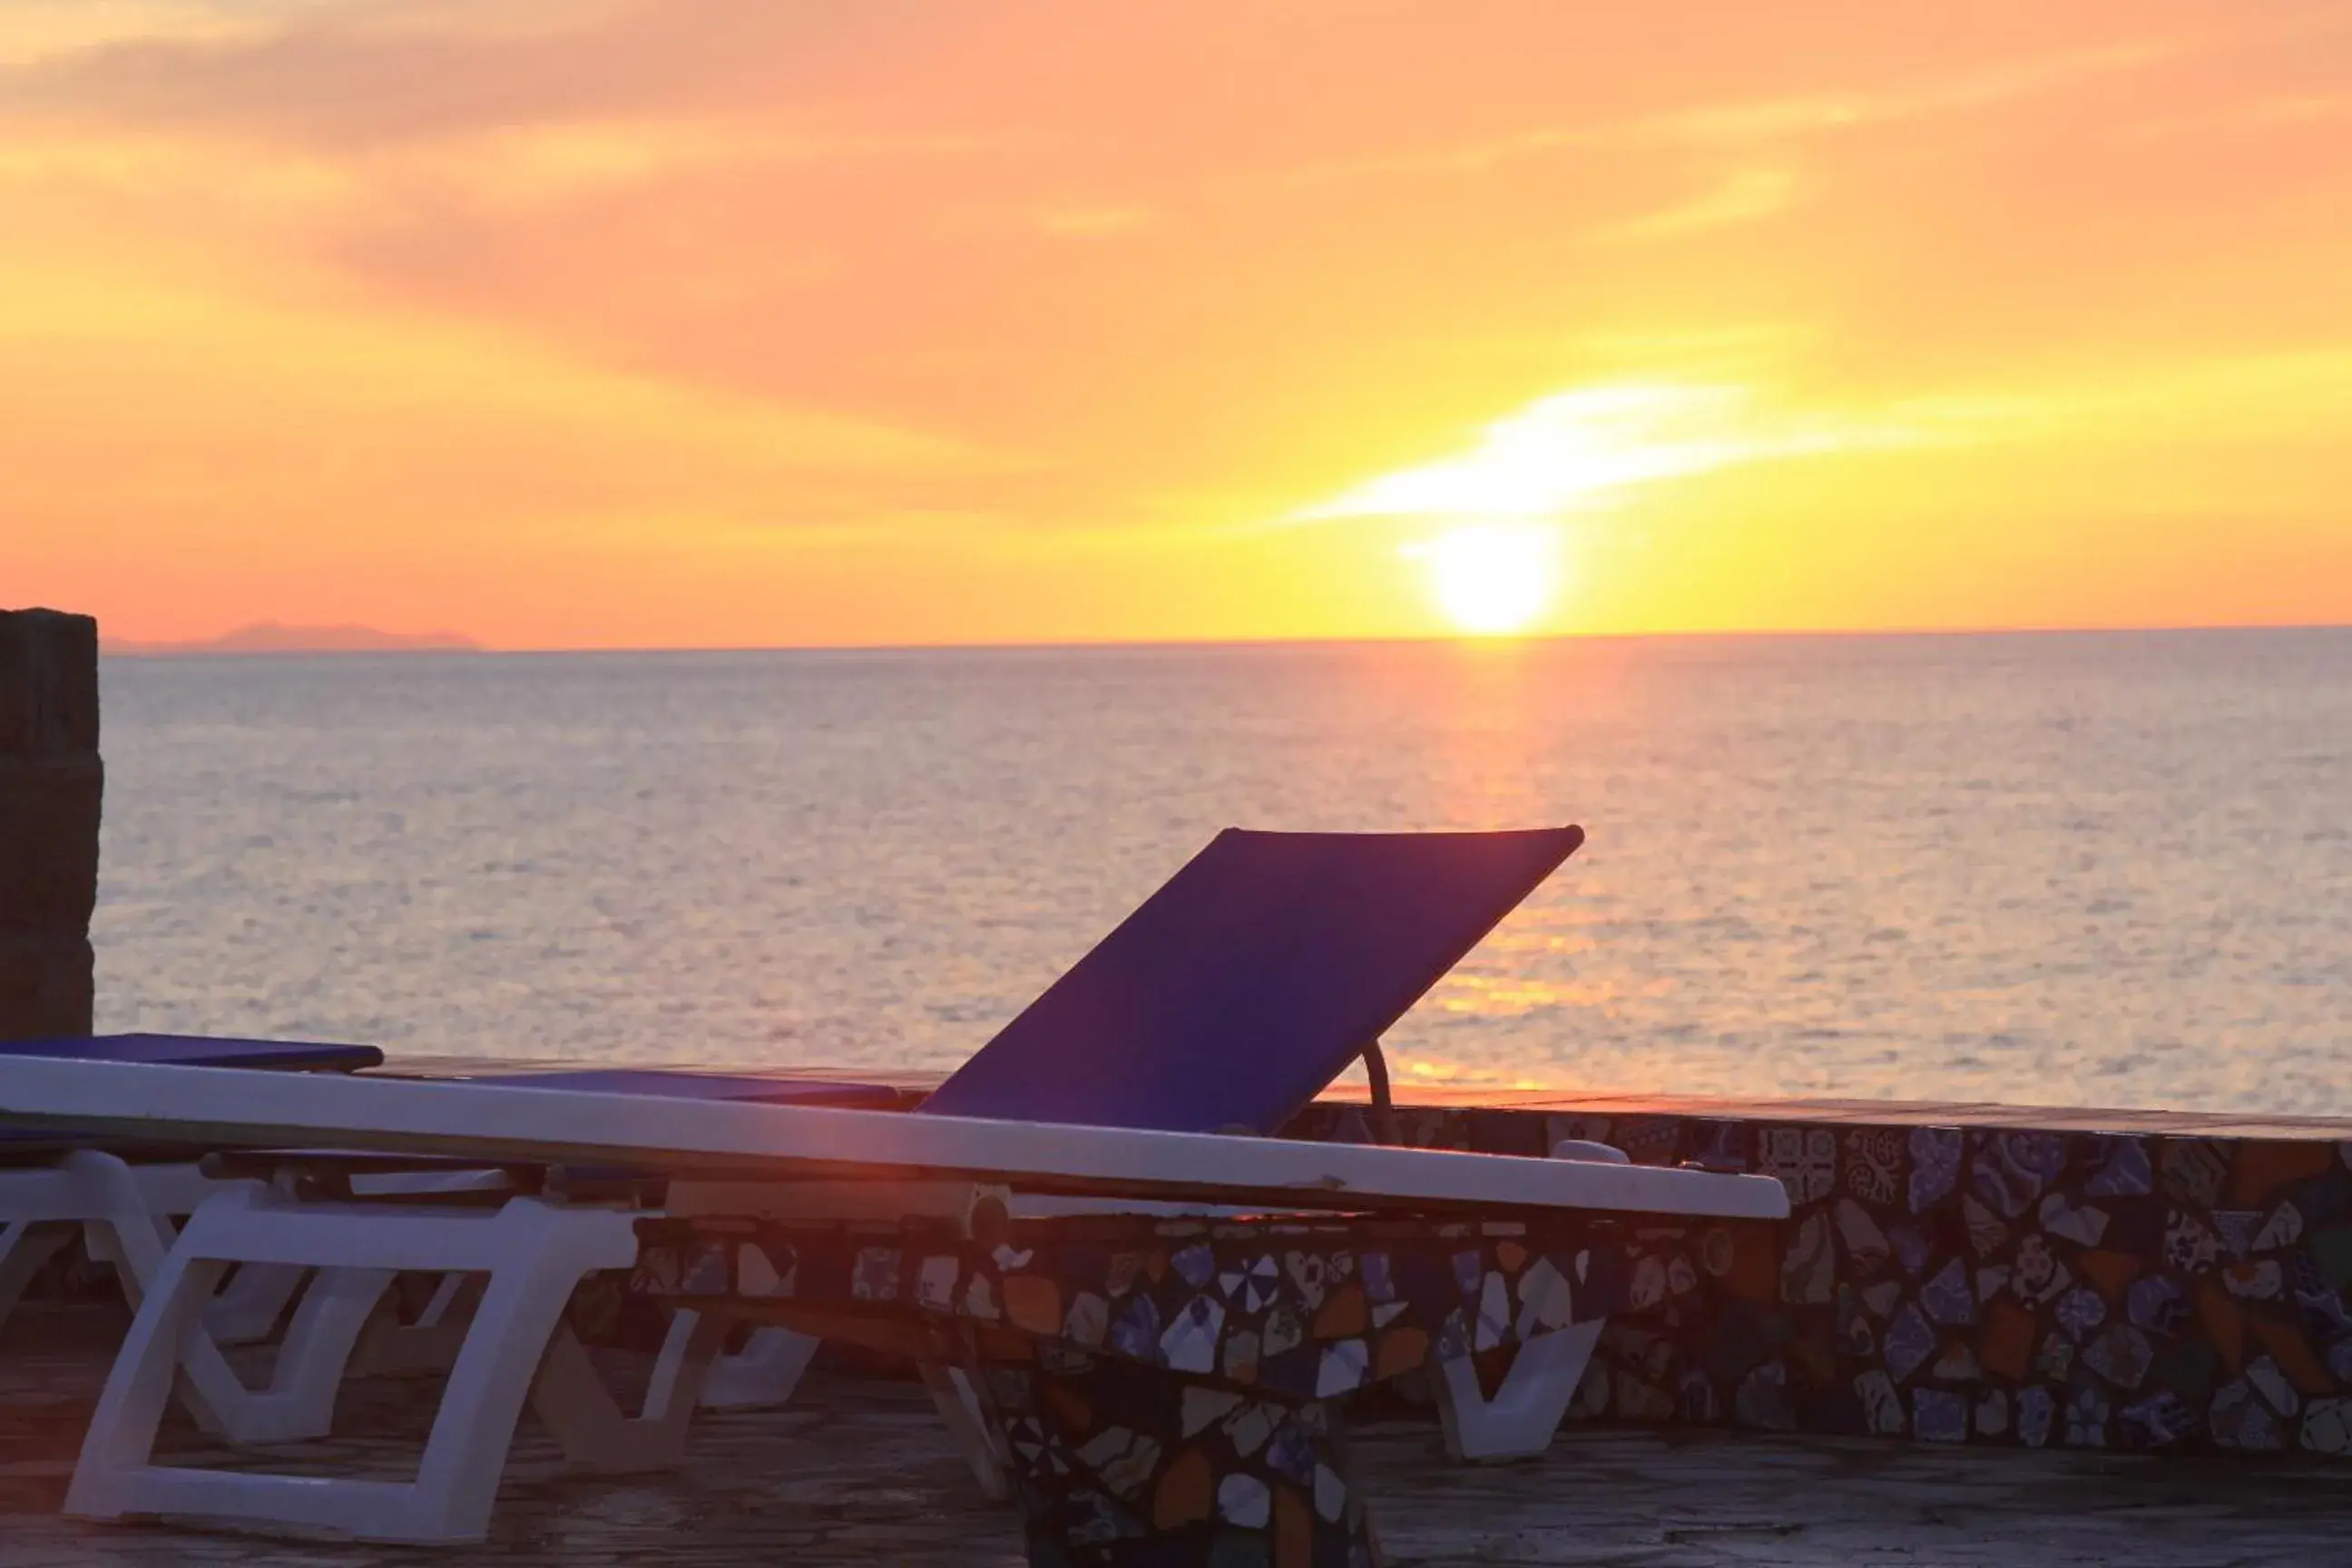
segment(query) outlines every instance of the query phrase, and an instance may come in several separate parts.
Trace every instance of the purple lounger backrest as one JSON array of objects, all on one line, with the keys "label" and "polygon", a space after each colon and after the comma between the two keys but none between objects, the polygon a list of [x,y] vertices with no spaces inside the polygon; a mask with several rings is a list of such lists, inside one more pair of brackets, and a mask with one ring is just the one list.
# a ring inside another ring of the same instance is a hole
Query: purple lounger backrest
[{"label": "purple lounger backrest", "polygon": [[1277,1131],[1352,1062],[1583,842],[1580,828],[1486,833],[1324,834],[1225,830],[922,1103],[922,1112],[1178,1131]]}]

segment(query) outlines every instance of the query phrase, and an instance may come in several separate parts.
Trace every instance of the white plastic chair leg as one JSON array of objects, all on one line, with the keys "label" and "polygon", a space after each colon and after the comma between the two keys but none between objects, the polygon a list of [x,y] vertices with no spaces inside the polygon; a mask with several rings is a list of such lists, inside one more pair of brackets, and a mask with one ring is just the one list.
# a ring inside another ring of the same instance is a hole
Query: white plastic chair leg
[{"label": "white plastic chair leg", "polygon": [[133,1486],[152,1452],[155,1433],[173,1390],[180,1341],[226,1268],[225,1264],[175,1251],[147,1294],[114,1363],[89,1427],[68,1496],[67,1511],[91,1518],[121,1518],[138,1495]]},{"label": "white plastic chair leg", "polygon": [[360,1332],[392,1277],[391,1270],[323,1269],[304,1294],[278,1348],[267,1384],[249,1388],[228,1363],[209,1326],[209,1303],[229,1260],[213,1258],[221,1268],[168,1274],[169,1261],[152,1277],[183,1292],[202,1289],[205,1299],[172,1306],[182,1326],[173,1347],[182,1397],[201,1429],[234,1445],[253,1445],[321,1437],[331,1430],[335,1402]]},{"label": "white plastic chair leg", "polygon": [[703,1313],[673,1355],[667,1344],[637,1416],[625,1415],[595,1370],[583,1345],[567,1327],[557,1326],[530,1390],[530,1404],[573,1468],[603,1475],[625,1475],[674,1468],[683,1462],[687,1431],[710,1366],[730,1326],[724,1318]]},{"label": "white plastic chair leg", "polygon": [[956,1447],[964,1458],[983,1494],[993,1500],[1004,1500],[1012,1496],[1010,1456],[1005,1452],[997,1425],[989,1417],[978,1389],[968,1373],[959,1367],[926,1363],[919,1369]]},{"label": "white plastic chair leg", "polygon": [[198,1329],[184,1331],[181,1352],[184,1368],[212,1413],[215,1430],[232,1443],[247,1445],[323,1437],[331,1431],[336,1400],[362,1331],[394,1276],[389,1269],[335,1268],[320,1270],[302,1296],[278,1351],[268,1384],[260,1391],[247,1390],[221,1356],[206,1314]]},{"label": "white plastic chair leg", "polygon": [[275,1335],[288,1307],[302,1286],[309,1271],[299,1267],[255,1264],[238,1267],[205,1311],[205,1326],[216,1342],[224,1344],[257,1343]]},{"label": "white plastic chair leg", "polygon": [[368,1323],[354,1354],[352,1370],[357,1374],[405,1375],[447,1371],[461,1352],[478,1298],[480,1276],[452,1271],[440,1276],[425,1308],[411,1323],[400,1321],[389,1291]]},{"label": "white plastic chair leg", "polygon": [[[1569,1326],[1522,1342],[1493,1398],[1485,1395],[1474,1363],[1466,1357],[1439,1364],[1433,1381],[1448,1452],[1456,1461],[1494,1462],[1539,1456],[1547,1449],[1580,1386],[1604,1323],[1597,1321]],[[1584,1140],[1560,1140],[1549,1151],[1553,1159],[1629,1164],[1629,1155],[1613,1146]]]},{"label": "white plastic chair leg", "polygon": [[1581,1382],[1604,1323],[1597,1321],[1571,1325],[1522,1342],[1493,1398],[1485,1396],[1473,1361],[1465,1357],[1440,1363],[1434,1384],[1448,1454],[1458,1462],[1496,1462],[1538,1456],[1546,1451]]},{"label": "white plastic chair leg", "polygon": [[[135,1312],[158,1270],[173,1237],[173,1215],[187,1213],[210,1192],[212,1184],[185,1178],[184,1167],[140,1172],[114,1155],[93,1151],[75,1151],[57,1162],[81,1208],[86,1248],[93,1258],[112,1265],[124,1296]],[[175,1189],[183,1206],[163,1187]]]},{"label": "white plastic chair leg", "polygon": [[[93,1258],[111,1265],[126,1300],[137,1314],[163,1278],[175,1232],[166,1215],[200,1193],[228,1194],[233,1201],[258,1193],[251,1184],[211,1184],[179,1168],[133,1168],[114,1155],[79,1150],[62,1158],[56,1167],[83,1216],[84,1245]],[[261,1440],[277,1434],[272,1420],[289,1402],[275,1396],[294,1391],[278,1386],[257,1395],[248,1394],[195,1317],[190,1317],[185,1332],[190,1350],[184,1364],[188,1406],[203,1430],[235,1440]],[[174,1289],[189,1292],[200,1279],[204,1297],[173,1309],[201,1315],[219,1287],[225,1268],[172,1275]],[[297,1420],[297,1436],[310,1423]]]},{"label": "white plastic chair leg", "polygon": [[[822,1342],[814,1337],[773,1326],[756,1329],[740,1352],[717,1354],[707,1371],[699,1397],[703,1408],[729,1410],[781,1406],[790,1400]],[[701,1314],[684,1310],[675,1314],[662,1350],[662,1366],[685,1349]]]},{"label": "white plastic chair leg", "polygon": [[[614,1209],[568,1209],[520,1198],[496,1211],[293,1205],[256,1192],[216,1198],[193,1216],[158,1276],[101,1398],[68,1498],[68,1512],[89,1519],[166,1516],[277,1533],[323,1534],[376,1542],[433,1544],[481,1540],[518,1416],[546,1358],[557,1366],[551,1400],[562,1434],[578,1429],[565,1401],[586,1354],[560,1328],[562,1311],[579,1280],[593,1271],[629,1267],[636,1252],[631,1215]],[[181,1468],[152,1464],[153,1440],[177,1371],[216,1349],[201,1330],[200,1309],[231,1261],[309,1265],[321,1270],[289,1336],[289,1352],[312,1368],[293,1376],[308,1388],[320,1365],[341,1365],[376,1290],[398,1270],[484,1272],[491,1278],[413,1481],[398,1483]],[[689,1411],[692,1388],[678,1380]]]},{"label": "white plastic chair leg", "polygon": [[22,1220],[0,1224],[0,1327],[4,1327],[24,1292],[43,1266],[76,1235],[76,1227],[71,1225]]},{"label": "white plastic chair leg", "polygon": [[[0,1321],[39,1265],[72,1233],[55,1229],[60,1224],[79,1227],[91,1259],[111,1265],[127,1302],[136,1310],[175,1233],[174,1221],[235,1184],[212,1181],[189,1163],[131,1164],[114,1154],[76,1150],[48,1167],[0,1171],[0,1209],[16,1217],[0,1229]],[[221,1342],[243,1342],[265,1339],[273,1332],[301,1277],[301,1270],[241,1269],[207,1311],[208,1322]]]}]

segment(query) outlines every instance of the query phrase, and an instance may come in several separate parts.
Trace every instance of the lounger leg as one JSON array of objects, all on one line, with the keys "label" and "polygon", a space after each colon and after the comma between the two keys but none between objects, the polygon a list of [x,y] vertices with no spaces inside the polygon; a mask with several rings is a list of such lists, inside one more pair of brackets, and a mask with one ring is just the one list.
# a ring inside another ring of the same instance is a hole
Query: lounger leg
[{"label": "lounger leg", "polygon": [[1536,1457],[1546,1451],[1578,1389],[1604,1323],[1595,1321],[1571,1325],[1522,1342],[1493,1399],[1484,1395],[1475,1364],[1466,1357],[1441,1363],[1434,1382],[1448,1454],[1457,1461],[1489,1462]]},{"label": "lounger leg", "polygon": [[203,1328],[185,1333],[181,1352],[193,1380],[211,1408],[221,1434],[231,1442],[248,1445],[322,1437],[331,1431],[335,1402],[361,1333],[394,1278],[389,1269],[332,1268],[320,1270],[296,1309],[279,1349],[268,1387],[248,1392],[219,1356],[207,1313]]},{"label": "lounger leg", "polygon": [[239,1267],[205,1312],[205,1328],[216,1342],[224,1344],[257,1343],[275,1335],[288,1307],[302,1286],[309,1270],[292,1266],[249,1264]]},{"label": "lounger leg", "polygon": [[479,1294],[480,1276],[455,1271],[439,1276],[427,1303],[413,1322],[401,1322],[390,1291],[368,1324],[353,1359],[353,1372],[372,1375],[402,1375],[446,1371],[460,1353]]},{"label": "lounger leg", "polygon": [[[315,1374],[322,1348],[315,1334],[300,1333],[307,1300],[268,1389],[248,1391],[227,1363],[204,1321],[231,1256],[214,1258],[225,1267],[170,1272],[175,1289],[185,1290],[200,1278],[207,1295],[193,1308],[178,1302],[170,1310],[197,1314],[177,1324],[169,1347],[184,1376],[187,1405],[201,1428],[234,1442],[251,1443],[321,1435],[328,1429],[340,1360],[321,1388]],[[145,1300],[165,1277],[178,1251],[174,1229],[141,1186],[141,1174],[114,1155],[81,1150],[58,1163],[91,1211],[83,1231],[91,1254],[111,1264],[137,1322],[146,1318]],[[260,1195],[257,1185],[201,1184],[215,1195],[205,1202],[215,1216],[249,1207]],[[330,1330],[338,1321],[334,1300],[321,1300]]]},{"label": "lounger leg", "polygon": [[1006,1500],[1013,1492],[1008,1468],[1009,1459],[998,1422],[989,1413],[971,1374],[961,1368],[928,1363],[919,1367],[921,1377],[956,1446],[964,1458],[982,1494],[993,1500]]},{"label": "lounger leg", "polygon": [[[76,1218],[81,1219],[89,1255],[113,1267],[121,1290],[134,1312],[176,1234],[175,1220],[231,1184],[204,1179],[193,1167],[183,1165],[133,1166],[114,1155],[96,1151],[76,1151],[58,1161],[57,1170],[75,1195]],[[259,1267],[240,1269],[206,1312],[207,1323],[218,1342],[230,1343],[263,1341],[273,1333],[303,1271]]]},{"label": "lounger leg", "polygon": [[650,1378],[642,1419],[677,1423],[682,1442],[684,1426],[697,1408],[710,1407],[709,1379],[726,1359],[721,1353],[730,1326],[723,1316],[706,1313],[679,1314],[692,1320],[682,1337],[674,1322],[672,1334],[666,1341]]},{"label": "lounger leg", "polygon": [[120,1519],[135,1505],[141,1478],[147,1474],[158,1426],[173,1394],[183,1331],[194,1323],[227,1265],[175,1251],[152,1285],[120,1352],[93,1415],[66,1500],[66,1513],[89,1519]]},{"label": "lounger leg", "polygon": [[[232,1443],[255,1444],[323,1436],[331,1430],[335,1397],[359,1332],[392,1277],[387,1270],[321,1269],[296,1308],[267,1387],[248,1390],[223,1357],[214,1321],[228,1291],[211,1299],[181,1331],[177,1348],[189,1408],[202,1428]],[[100,1163],[90,1172],[92,1182],[117,1187],[108,1220],[92,1223],[93,1232],[103,1228],[106,1254],[117,1266],[126,1295],[137,1310],[148,1282],[161,1279],[177,1242],[166,1252],[167,1225],[131,1207],[131,1200],[119,1189],[128,1172],[108,1171]],[[240,1269],[261,1270],[265,1295],[301,1278],[301,1267],[240,1259]],[[225,1214],[252,1208],[258,1188],[242,1189],[243,1202],[215,1203],[205,1226],[217,1229]]]},{"label": "lounger leg", "polygon": [[78,1227],[68,1224],[47,1224],[32,1221],[17,1221],[0,1226],[0,1327],[5,1325],[27,1286],[47,1261],[74,1237]]},{"label": "lounger leg", "polygon": [[[85,1517],[168,1516],[278,1533],[329,1534],[370,1541],[431,1544],[479,1541],[484,1535],[518,1415],[578,1280],[596,1270],[628,1267],[636,1251],[631,1215],[618,1210],[566,1209],[521,1198],[497,1211],[310,1209],[241,1193],[208,1205],[193,1217],[161,1273],[108,1385],[68,1500],[68,1510]],[[301,1333],[289,1335],[297,1365],[339,1365],[357,1328],[382,1286],[396,1270],[488,1272],[492,1281],[452,1375],[415,1482],[398,1483],[176,1468],[152,1464],[153,1436],[177,1367],[197,1354],[219,1354],[196,1325],[196,1315],[229,1261],[311,1264],[321,1270]]]},{"label": "lounger leg", "polygon": [[[787,1404],[822,1342],[786,1329],[770,1326],[754,1330],[741,1352],[719,1355],[710,1366],[702,1388],[701,1404],[706,1409],[739,1409],[771,1407]],[[689,1310],[676,1313],[662,1352],[667,1360],[674,1344],[682,1347],[698,1315]]]},{"label": "lounger leg", "polygon": [[152,1207],[133,1170],[117,1156],[94,1151],[76,1151],[58,1162],[86,1205],[85,1244],[93,1258],[112,1265],[126,1300],[135,1312],[160,1268],[175,1233],[169,1218]]},{"label": "lounger leg", "polygon": [[530,1391],[531,1406],[559,1442],[570,1465],[596,1474],[619,1475],[671,1469],[683,1463],[687,1432],[707,1374],[730,1327],[724,1317],[699,1313],[680,1344],[666,1344],[638,1416],[625,1415],[596,1371],[584,1346],[568,1327],[558,1325]]}]

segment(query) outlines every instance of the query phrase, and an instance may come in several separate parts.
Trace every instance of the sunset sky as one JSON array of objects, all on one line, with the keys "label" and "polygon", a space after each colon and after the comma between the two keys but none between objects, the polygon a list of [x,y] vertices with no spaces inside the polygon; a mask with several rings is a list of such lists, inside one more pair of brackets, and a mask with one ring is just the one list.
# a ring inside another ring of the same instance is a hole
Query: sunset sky
[{"label": "sunset sky", "polygon": [[0,601],[89,610],[118,638],[196,638],[261,620],[465,633],[498,647],[751,646],[1843,627],[2161,625],[2352,621],[2352,9],[2341,2],[1867,4],[960,4],[551,0],[11,0],[0,9]]}]

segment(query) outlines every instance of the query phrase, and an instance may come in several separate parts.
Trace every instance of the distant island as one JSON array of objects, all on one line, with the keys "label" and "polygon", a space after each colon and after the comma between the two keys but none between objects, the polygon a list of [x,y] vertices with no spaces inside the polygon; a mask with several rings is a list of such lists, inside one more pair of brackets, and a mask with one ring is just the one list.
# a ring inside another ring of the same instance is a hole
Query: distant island
[{"label": "distant island", "polygon": [[104,644],[108,653],[134,655],[369,653],[447,651],[482,651],[482,644],[457,633],[397,633],[360,626],[305,626],[262,621],[204,640],[140,642],[110,639]]}]

